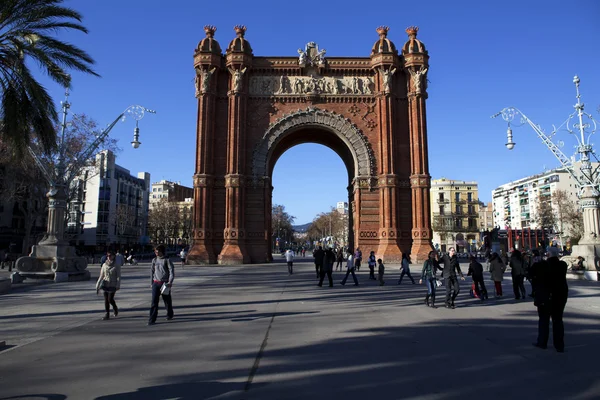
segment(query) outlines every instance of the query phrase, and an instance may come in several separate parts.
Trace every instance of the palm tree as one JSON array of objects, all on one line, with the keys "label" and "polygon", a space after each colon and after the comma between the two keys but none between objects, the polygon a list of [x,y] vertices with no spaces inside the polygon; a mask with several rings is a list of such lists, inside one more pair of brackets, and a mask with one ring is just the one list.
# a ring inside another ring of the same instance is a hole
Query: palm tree
[{"label": "palm tree", "polygon": [[67,71],[72,69],[98,76],[90,67],[95,62],[86,52],[75,46],[56,39],[53,34],[64,29],[76,30],[87,33],[87,29],[80,24],[82,17],[77,11],[61,6],[62,0],[0,0],[0,140],[5,140],[12,144],[17,153],[21,153],[34,138],[40,141],[45,149],[53,149],[56,145],[56,136],[55,125],[59,118],[54,102],[46,90],[34,77],[29,67],[30,61],[35,61],[43,71],[55,81],[66,88],[70,88],[71,80]]}]

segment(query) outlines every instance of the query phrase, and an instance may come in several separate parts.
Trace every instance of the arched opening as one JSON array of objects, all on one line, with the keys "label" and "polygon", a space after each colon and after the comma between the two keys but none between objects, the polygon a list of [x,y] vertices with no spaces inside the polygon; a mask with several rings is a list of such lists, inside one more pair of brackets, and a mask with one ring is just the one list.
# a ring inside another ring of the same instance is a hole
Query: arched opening
[{"label": "arched opening", "polygon": [[[351,153],[341,140],[332,133],[319,128],[299,129],[289,134],[274,150],[269,161],[269,173],[272,178],[271,203],[274,210],[271,226],[271,244],[274,254],[287,247],[309,250],[316,240],[323,245],[342,248],[351,246],[353,240],[352,219],[350,206],[352,194],[351,185],[354,173],[354,165]],[[281,210],[296,218],[293,225],[300,227],[292,234],[284,221]],[[308,227],[318,215],[322,215],[310,232]]]}]

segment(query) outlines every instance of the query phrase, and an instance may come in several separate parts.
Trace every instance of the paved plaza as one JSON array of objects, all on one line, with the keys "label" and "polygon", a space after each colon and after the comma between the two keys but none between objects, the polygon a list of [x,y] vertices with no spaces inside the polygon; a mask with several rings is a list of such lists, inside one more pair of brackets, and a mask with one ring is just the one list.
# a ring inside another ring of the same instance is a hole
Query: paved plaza
[{"label": "paved plaza", "polygon": [[[317,287],[314,266],[309,258],[295,263],[295,273],[290,276],[282,259],[273,264],[229,267],[177,267],[173,296],[175,319],[167,322],[162,302],[157,325],[146,327],[150,297],[148,264],[123,268],[123,282],[116,298],[120,309],[119,317],[102,322],[103,300],[94,290],[99,268],[91,265],[92,282],[15,284],[11,292],[0,296],[0,340],[8,344],[0,354],[0,400],[121,399],[418,399],[600,399],[600,323],[600,284],[587,281],[570,281],[570,296],[565,315],[566,353],[532,348],[536,335],[537,314],[531,300],[514,301],[508,275],[504,283],[505,297],[481,303],[468,295],[470,280],[462,282],[456,310],[430,309],[423,304],[425,288],[406,280],[398,287],[398,266],[388,266],[385,287],[368,279],[368,267],[359,271],[360,287],[338,285],[344,274],[334,271],[335,287]],[[413,266],[412,271],[416,277],[421,267]],[[490,279],[485,282],[491,294]]]}]

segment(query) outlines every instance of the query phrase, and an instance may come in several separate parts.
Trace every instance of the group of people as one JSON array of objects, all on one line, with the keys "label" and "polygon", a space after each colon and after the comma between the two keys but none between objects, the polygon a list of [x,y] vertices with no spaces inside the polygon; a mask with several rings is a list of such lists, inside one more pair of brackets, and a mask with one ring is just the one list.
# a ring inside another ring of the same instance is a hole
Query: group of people
[{"label": "group of people", "polygon": [[[164,245],[159,245],[154,250],[155,256],[151,264],[151,278],[152,300],[149,315],[148,325],[155,325],[158,314],[158,304],[161,296],[167,310],[167,320],[172,320],[174,316],[171,293],[171,289],[174,278],[174,267],[173,263],[166,255],[166,250]],[[125,260],[123,256],[113,250],[109,250],[104,261],[103,261],[96,286],[96,292],[98,295],[102,289],[104,297],[105,314],[103,320],[110,320],[110,306],[112,306],[114,318],[118,316],[119,310],[115,300],[116,292],[120,289],[121,277],[121,268],[124,264]]]},{"label": "group of people", "polygon": [[[557,352],[564,352],[564,332],[563,315],[568,296],[568,286],[566,281],[567,263],[559,259],[559,249],[555,247],[548,247],[545,260],[541,256],[538,250],[533,250],[532,255],[529,259],[525,258],[519,250],[513,250],[509,259],[503,259],[499,253],[493,253],[489,260],[489,266],[490,274],[495,286],[496,297],[502,297],[502,287],[503,275],[509,265],[511,269],[512,283],[515,300],[526,299],[527,295],[524,283],[525,278],[530,281],[532,288],[531,296],[538,311],[538,336],[533,346],[546,350],[548,342],[550,318],[553,325],[553,343]],[[425,304],[429,307],[435,308],[436,288],[443,284],[436,278],[436,271],[440,270],[446,286],[445,308],[455,309],[455,300],[460,291],[459,278],[465,280],[454,248],[450,248],[448,252],[440,258],[435,251],[431,251],[422,268],[420,283],[426,282],[427,290]],[[483,267],[475,257],[471,257],[467,276],[472,276],[475,295],[482,301],[486,300],[488,296],[484,281],[484,272]]]},{"label": "group of people", "polygon": [[[318,246],[314,253],[314,261],[317,274],[320,277],[319,286],[322,286],[322,282],[325,274],[328,276],[330,287],[333,286],[332,272],[334,262],[337,262],[336,269],[342,270],[342,266],[344,261],[343,249],[339,249],[335,253],[330,247],[323,250],[321,246]],[[340,284],[344,285],[351,274],[356,287],[360,285],[356,276],[356,272],[360,270],[361,263],[363,258],[361,248],[357,248],[354,252],[348,248],[345,260],[346,262],[346,274]],[[381,287],[385,284],[383,277],[385,272],[385,268],[382,259],[376,259],[373,250],[368,257],[368,264],[370,271],[369,279],[378,280]],[[375,268],[377,265],[378,277],[375,277]]]},{"label": "group of people", "polygon": [[[489,259],[490,273],[495,286],[496,297],[502,297],[502,280],[508,264],[511,268],[512,282],[515,299],[526,299],[527,293],[524,284],[525,277],[530,281],[532,288],[532,296],[539,316],[537,340],[533,344],[536,348],[547,349],[550,318],[553,323],[553,343],[557,352],[564,352],[564,332],[563,315],[568,296],[568,286],[566,280],[567,264],[559,259],[559,249],[555,247],[548,247],[546,260],[542,258],[537,250],[533,250],[531,259],[526,259],[519,250],[513,250],[510,259],[505,261],[498,253],[493,253]],[[431,251],[423,265],[419,282],[427,287],[425,303],[428,307],[437,308],[435,304],[437,287],[443,284],[437,279],[436,272],[440,271],[446,287],[445,308],[456,309],[455,301],[460,291],[459,278],[465,281],[455,249],[451,247],[447,253],[439,257],[436,251]],[[148,325],[155,325],[158,314],[158,304],[161,296],[167,310],[167,320],[173,319],[174,314],[172,305],[171,288],[175,276],[173,262],[167,257],[164,244],[155,248],[155,256],[151,264],[151,278],[152,300],[149,315]],[[106,258],[102,265],[96,287],[97,295],[102,289],[104,297],[105,315],[102,320],[110,320],[110,308],[112,305],[114,318],[118,316],[119,310],[115,300],[115,294],[120,289],[121,269],[125,261],[124,257],[117,252],[111,250],[106,253]],[[334,287],[332,275],[334,263],[339,260],[339,251],[318,246],[314,253],[316,273],[321,288],[326,275],[330,286]],[[471,257],[467,275],[472,276],[474,293],[482,302],[489,297],[485,285],[483,267],[475,257]],[[355,271],[359,270],[362,258],[362,253],[358,247],[354,252],[347,250],[346,263],[346,274],[340,284],[345,285],[349,276],[352,275],[355,287],[359,285]],[[385,267],[381,258],[375,259],[375,253],[371,251],[368,260],[370,273],[369,278],[379,280],[379,285],[384,286]],[[410,272],[410,261],[408,255],[403,254],[399,285],[405,275],[415,284]],[[293,274],[293,263],[294,253],[291,249],[285,252],[289,275]],[[373,276],[377,265],[378,277]]]}]

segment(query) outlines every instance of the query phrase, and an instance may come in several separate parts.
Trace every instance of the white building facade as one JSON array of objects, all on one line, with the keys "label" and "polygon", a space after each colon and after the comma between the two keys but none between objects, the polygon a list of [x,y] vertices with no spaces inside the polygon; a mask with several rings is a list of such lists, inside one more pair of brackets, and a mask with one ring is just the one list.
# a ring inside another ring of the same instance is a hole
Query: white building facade
[{"label": "white building facade", "polygon": [[140,172],[134,177],[129,170],[116,164],[116,158],[113,152],[109,150],[105,150],[97,155],[95,165],[85,169],[77,180],[72,184],[73,198],[69,205],[69,213],[70,217],[67,230],[75,244],[85,246],[108,246],[114,244],[144,244],[148,243],[147,234],[147,223],[149,204],[150,180],[150,174],[146,172]]},{"label": "white building facade", "polygon": [[558,190],[564,190],[568,195],[569,199],[577,203],[578,199],[577,195],[579,188],[575,180],[565,168],[558,168],[544,173],[528,177],[502,185],[492,191],[494,226],[503,229],[522,229],[529,228],[534,229],[543,228],[536,223],[537,207],[541,199],[551,201],[553,195]]}]

